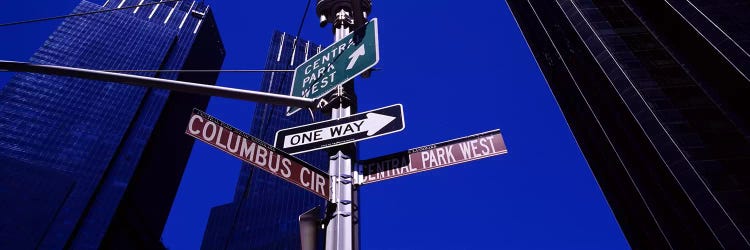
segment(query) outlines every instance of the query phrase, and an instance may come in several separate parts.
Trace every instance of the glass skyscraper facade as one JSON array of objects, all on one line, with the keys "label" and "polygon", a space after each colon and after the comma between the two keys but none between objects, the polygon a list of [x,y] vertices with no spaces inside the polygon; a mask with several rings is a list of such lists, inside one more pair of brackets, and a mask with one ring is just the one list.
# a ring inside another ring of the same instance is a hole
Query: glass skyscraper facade
[{"label": "glass skyscraper facade", "polygon": [[[101,81],[20,72],[14,76],[0,92],[0,249],[163,249],[160,237],[194,141],[183,134],[186,119],[194,108],[206,108],[208,97]],[[148,70],[221,69],[225,53],[211,10],[201,1],[180,1],[103,13],[66,18],[30,60],[31,63],[108,70]],[[143,72],[138,75],[210,84],[215,84],[218,73],[196,74],[169,72]],[[125,0],[111,0],[101,5],[83,0],[75,9],[75,14],[159,1]]]},{"label": "glass skyscraper facade", "polygon": [[514,15],[591,168],[632,248],[637,249],[750,249],[750,104],[750,2],[735,0],[533,0],[506,0]]},{"label": "glass skyscraper facade", "polygon": [[[326,201],[310,192],[243,162],[233,202],[212,208],[201,249],[300,249],[300,236],[298,220],[299,215],[316,206],[325,207]],[[272,145],[276,131],[287,128],[327,119],[318,111],[313,113],[303,110],[291,116],[286,116],[286,106],[281,106],[258,103],[254,113],[250,134]],[[323,49],[318,45],[278,31],[273,34],[265,69],[280,70],[293,69]],[[293,72],[271,72],[264,74],[261,85],[261,91],[289,95],[293,76]],[[315,151],[296,156],[301,159],[327,172],[329,161],[326,151]]]}]

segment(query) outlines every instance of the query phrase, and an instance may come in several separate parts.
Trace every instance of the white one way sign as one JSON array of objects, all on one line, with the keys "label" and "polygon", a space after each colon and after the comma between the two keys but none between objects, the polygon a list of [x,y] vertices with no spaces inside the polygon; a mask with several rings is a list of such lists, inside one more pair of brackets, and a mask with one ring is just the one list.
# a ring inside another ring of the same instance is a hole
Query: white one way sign
[{"label": "white one way sign", "polygon": [[388,134],[400,131],[404,129],[403,108],[399,103],[391,106],[357,114],[336,120],[332,120],[295,127],[278,131],[276,135],[275,142],[276,146],[288,153],[294,154],[341,145]]},{"label": "white one way sign", "polygon": [[284,148],[289,148],[322,142],[364,132],[367,132],[367,136],[372,136],[391,122],[397,118],[395,117],[373,113],[369,113],[365,119],[347,123],[295,134],[288,135],[284,136]]}]

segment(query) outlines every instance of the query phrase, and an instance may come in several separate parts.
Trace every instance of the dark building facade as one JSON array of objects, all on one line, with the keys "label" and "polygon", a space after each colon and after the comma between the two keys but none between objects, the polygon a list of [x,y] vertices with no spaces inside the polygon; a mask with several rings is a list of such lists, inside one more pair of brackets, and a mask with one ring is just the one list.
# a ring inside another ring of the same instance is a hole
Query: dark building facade
[{"label": "dark building facade", "polygon": [[[326,201],[310,192],[243,162],[233,202],[212,208],[201,249],[299,249],[300,245],[298,217],[304,212],[316,206],[324,207]],[[277,130],[327,119],[317,110],[311,117],[311,112],[303,110],[291,116],[286,116],[286,107],[258,103],[254,112],[250,134],[272,145]],[[321,46],[312,43],[281,32],[274,32],[265,68],[285,70],[294,68],[321,50]],[[261,91],[282,94],[290,94],[293,72],[271,72],[264,75],[261,85]],[[329,161],[326,151],[316,151],[296,156],[326,172]]]},{"label": "dark building facade", "polygon": [[[183,135],[184,122],[194,107],[206,108],[208,97],[100,81],[19,72],[0,92],[0,249],[163,249],[160,237],[193,144],[192,139]],[[221,69],[225,54],[215,21],[208,6],[196,1],[182,1],[149,6],[67,18],[29,60],[33,63],[111,70],[140,70]],[[192,74],[144,72],[139,75],[211,84],[215,84],[217,74]],[[158,1],[112,0],[100,5],[83,0],[73,13],[89,12]]]},{"label": "dark building facade", "polygon": [[750,249],[750,79],[750,2],[734,0],[506,0],[512,11],[593,172],[632,248],[637,249]]}]

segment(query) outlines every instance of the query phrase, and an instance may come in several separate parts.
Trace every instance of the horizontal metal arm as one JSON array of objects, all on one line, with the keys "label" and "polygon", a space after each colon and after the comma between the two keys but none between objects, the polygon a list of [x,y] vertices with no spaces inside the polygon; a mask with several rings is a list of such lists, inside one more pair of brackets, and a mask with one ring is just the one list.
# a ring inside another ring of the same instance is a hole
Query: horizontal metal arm
[{"label": "horizontal metal arm", "polygon": [[114,82],[133,85],[158,88],[189,93],[230,98],[272,104],[305,108],[313,108],[316,100],[312,99],[262,92],[216,86],[180,81],[148,77],[101,71],[60,66],[44,65],[39,65],[21,62],[9,61],[0,60],[0,70],[4,70],[16,72],[28,72],[55,75],[74,77],[96,80]]}]

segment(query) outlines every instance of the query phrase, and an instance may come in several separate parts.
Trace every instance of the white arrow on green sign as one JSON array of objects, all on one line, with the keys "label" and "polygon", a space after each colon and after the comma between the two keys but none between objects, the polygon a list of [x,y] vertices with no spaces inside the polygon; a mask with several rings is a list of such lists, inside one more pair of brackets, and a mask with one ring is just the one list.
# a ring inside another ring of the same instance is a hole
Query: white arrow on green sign
[{"label": "white arrow on green sign", "polygon": [[[378,63],[379,59],[379,47],[378,42],[377,19],[373,19],[362,27],[340,40],[334,43],[319,53],[297,67],[295,71],[290,95],[300,97],[315,99],[321,98],[332,91],[338,86],[343,84],[361,74]],[[287,115],[291,115],[300,110],[300,108],[290,106],[287,110]]]}]

